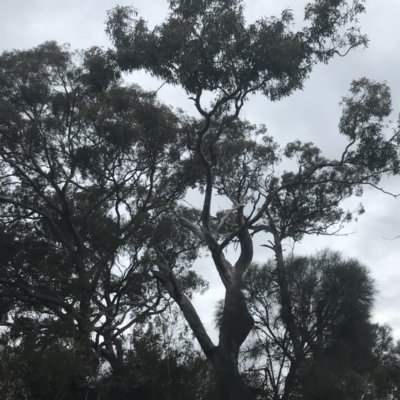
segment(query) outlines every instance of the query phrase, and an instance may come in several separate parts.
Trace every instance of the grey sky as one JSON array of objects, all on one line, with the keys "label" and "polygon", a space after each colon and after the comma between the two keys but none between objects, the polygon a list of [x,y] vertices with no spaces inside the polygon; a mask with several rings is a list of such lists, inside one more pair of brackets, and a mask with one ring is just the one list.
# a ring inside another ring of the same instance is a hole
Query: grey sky
[{"label": "grey sky", "polygon": [[[364,76],[377,81],[386,81],[392,90],[394,111],[391,118],[395,122],[400,111],[400,2],[396,0],[370,1],[366,3],[367,13],[360,18],[362,31],[370,37],[369,49],[352,51],[346,58],[336,58],[327,65],[317,65],[306,84],[304,90],[278,103],[271,103],[261,96],[253,96],[245,106],[241,116],[253,122],[266,124],[270,133],[282,146],[287,142],[298,138],[313,142],[321,148],[327,157],[338,157],[345,142],[339,135],[337,127],[340,115],[339,99],[346,95],[351,81]],[[382,323],[387,322],[394,328],[396,337],[400,339],[400,239],[392,241],[383,239],[400,235],[400,200],[367,188],[362,199],[357,198],[347,202],[347,206],[351,209],[356,207],[361,200],[367,211],[359,220],[346,227],[345,231],[354,234],[338,237],[308,237],[294,248],[298,253],[310,253],[328,246],[333,249],[342,251],[345,255],[358,258],[370,268],[380,293],[374,311],[374,319]],[[113,0],[0,0],[0,51],[15,49],[28,49],[47,40],[55,40],[60,43],[70,43],[73,49],[87,48],[94,45],[108,47],[109,42],[104,32],[105,12],[118,4]],[[217,300],[223,296],[223,289],[211,260],[206,258],[199,261],[196,268],[211,282],[211,289],[202,297],[195,301],[207,328],[212,329],[212,310]],[[246,0],[246,18],[251,22],[262,16],[279,15],[284,8],[292,8],[297,16],[296,23],[301,24],[304,0]],[[118,5],[133,5],[152,26],[162,21],[168,12],[168,0],[119,0]],[[194,113],[192,105],[183,91],[166,85],[159,92],[160,98],[166,103]],[[145,89],[155,89],[161,86],[159,82],[142,73],[137,73],[131,78]],[[394,193],[400,193],[400,178],[383,181],[385,189]],[[260,261],[272,255],[264,248],[256,245],[256,259]]]}]

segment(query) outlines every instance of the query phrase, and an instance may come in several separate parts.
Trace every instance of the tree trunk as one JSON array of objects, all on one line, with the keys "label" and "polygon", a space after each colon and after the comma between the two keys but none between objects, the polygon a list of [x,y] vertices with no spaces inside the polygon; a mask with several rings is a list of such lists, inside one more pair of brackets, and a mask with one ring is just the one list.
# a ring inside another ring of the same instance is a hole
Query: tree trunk
[{"label": "tree trunk", "polygon": [[304,356],[303,345],[297,323],[294,317],[292,309],[292,300],[287,279],[287,273],[283,256],[283,252],[281,242],[279,237],[275,232],[275,251],[277,266],[277,277],[280,293],[281,315],[282,320],[289,334],[289,337],[293,346],[294,357],[291,363],[285,383],[284,392],[282,396],[282,400],[288,400],[290,395],[292,392],[295,385],[295,378],[297,372],[304,360]]},{"label": "tree trunk", "polygon": [[212,364],[215,378],[215,386],[212,392],[211,400],[252,400],[256,398],[245,384],[239,373],[238,363],[239,351],[241,346],[253,327],[254,321],[248,310],[244,296],[240,289],[241,276],[235,281],[231,268],[226,267],[227,276],[225,301],[218,346],[214,345],[208,335],[196,311],[190,301],[182,292],[176,279],[161,254],[158,254],[157,263],[160,271],[152,271],[178,305],[197,339],[205,354]]},{"label": "tree trunk", "polygon": [[242,344],[248,335],[254,325],[254,321],[248,311],[243,294],[238,287],[233,286],[226,292],[223,318],[220,330],[219,343],[214,356],[210,360],[213,366],[216,382],[216,399],[221,400],[251,400],[255,398],[251,391],[244,382],[239,373],[238,363],[239,351]]},{"label": "tree trunk", "polygon": [[237,364],[231,359],[227,359],[220,355],[217,361],[213,361],[213,367],[215,379],[215,388],[213,392],[212,400],[255,400],[255,396],[250,388],[245,383],[239,373]]}]

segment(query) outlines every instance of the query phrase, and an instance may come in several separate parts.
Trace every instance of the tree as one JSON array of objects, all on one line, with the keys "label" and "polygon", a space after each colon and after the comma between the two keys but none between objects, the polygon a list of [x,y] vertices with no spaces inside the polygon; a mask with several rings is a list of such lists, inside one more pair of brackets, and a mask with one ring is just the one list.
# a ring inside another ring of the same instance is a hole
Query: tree
[{"label": "tree", "polygon": [[0,261],[0,303],[1,325],[8,328],[9,342],[32,338],[31,346],[39,352],[49,346],[62,351],[71,347],[80,361],[79,375],[71,385],[79,392],[105,359],[116,374],[124,374],[124,358],[123,337],[135,323],[141,323],[166,309],[170,302],[160,285],[155,285],[145,247],[150,243],[159,247],[170,264],[176,266],[177,278],[189,297],[193,291],[204,287],[204,282],[191,271],[183,268],[196,254],[197,244],[173,227],[165,211],[172,210],[186,189],[185,178],[178,175],[182,149],[185,143],[179,135],[179,116],[156,100],[154,93],[146,93],[136,86],[123,86],[113,63],[98,49],[73,53],[51,41],[31,50],[6,52],[0,57],[0,243],[2,254]]},{"label": "tree", "polygon": [[[319,0],[307,4],[304,13],[307,26],[298,32],[291,31],[292,12],[285,10],[279,18],[261,19],[247,27],[243,15],[243,2],[239,0],[214,0],[200,1],[170,0],[171,13],[165,22],[150,31],[142,18],[132,18],[136,11],[128,7],[117,7],[108,14],[107,31],[115,47],[109,54],[123,71],[144,70],[167,83],[181,86],[194,104],[201,118],[195,123],[184,125],[190,158],[186,164],[196,170],[194,183],[203,195],[203,207],[190,215],[178,215],[180,224],[200,240],[211,256],[226,290],[218,346],[212,342],[189,299],[184,295],[162,250],[154,247],[154,260],[158,267],[153,273],[181,309],[217,376],[217,397],[223,399],[255,398],[246,388],[239,374],[238,359],[240,348],[253,327],[254,321],[247,307],[241,288],[242,278],[253,259],[253,236],[261,231],[273,237],[269,245],[275,253],[283,322],[288,332],[297,359],[304,359],[299,330],[295,324],[281,242],[290,238],[299,241],[305,233],[327,234],[330,228],[351,217],[339,207],[340,202],[355,193],[360,194],[362,184],[377,185],[382,174],[398,173],[398,150],[399,130],[387,139],[384,133],[384,119],[391,111],[390,91],[387,86],[364,78],[353,82],[350,97],[343,99],[343,113],[338,130],[350,141],[339,160],[327,160],[313,144],[297,141],[286,146],[284,156],[297,159],[299,170],[275,176],[274,166],[280,156],[275,142],[261,130],[261,138],[253,138],[256,128],[237,119],[249,95],[259,91],[272,101],[276,101],[300,89],[316,62],[328,62],[335,54],[344,55],[352,49],[367,44],[367,38],[358,31],[357,16],[365,10],[361,1]],[[230,209],[213,215],[213,190],[233,205]],[[230,264],[223,251],[233,245],[239,246],[239,254],[235,263]],[[205,95],[213,96],[210,105],[205,104]]]},{"label": "tree", "polygon": [[[374,338],[373,327],[369,320],[375,294],[374,284],[366,268],[354,259],[344,259],[340,253],[325,250],[313,256],[305,257],[291,255],[285,258],[286,276],[292,308],[294,322],[299,333],[303,359],[298,360],[287,327],[283,321],[281,312],[282,308],[276,263],[272,260],[262,265],[253,264],[248,270],[243,281],[243,288],[249,309],[255,320],[252,338],[243,351],[243,361],[252,381],[262,388],[266,399],[296,398],[313,399],[359,398],[366,388],[364,379],[373,369]],[[355,397],[345,397],[354,392]]]},{"label": "tree", "polygon": [[[214,398],[224,399],[254,399],[256,395],[241,378],[238,363],[240,349],[254,325],[242,288],[242,280],[253,259],[253,237],[264,233],[266,245],[274,251],[283,325],[287,331],[296,360],[305,360],[290,293],[282,243],[288,239],[300,241],[304,234],[331,234],[331,228],[348,220],[351,215],[340,208],[340,201],[361,192],[361,184],[376,186],[382,174],[398,173],[398,131],[386,139],[384,121],[391,111],[390,91],[387,86],[364,78],[353,82],[350,97],[343,99],[343,113],[338,130],[350,141],[339,160],[327,160],[313,144],[297,141],[286,146],[283,153],[264,127],[256,127],[238,118],[248,96],[258,90],[274,102],[300,88],[316,62],[328,62],[334,55],[368,43],[366,37],[359,33],[355,17],[364,10],[360,1],[318,0],[306,6],[305,15],[308,26],[297,32],[290,31],[291,11],[285,11],[280,18],[263,19],[246,27],[240,0],[170,1],[171,14],[165,23],[150,32],[142,19],[131,19],[132,9],[120,7],[109,13],[107,28],[116,50],[105,52],[97,48],[75,54],[50,42],[29,51],[5,52],[0,58],[0,166],[1,170],[0,205],[2,257],[0,261],[0,290],[2,325],[7,327],[7,345],[33,337],[35,351],[72,349],[81,361],[79,373],[68,382],[71,397],[82,391],[105,359],[120,380],[129,375],[125,339],[129,329],[166,310],[174,299],[212,366],[216,378]],[[206,283],[189,269],[201,248],[209,253],[226,289],[218,347],[212,342],[190,300],[193,291],[203,289]],[[190,118],[157,102],[155,93],[147,93],[135,86],[123,86],[119,72],[142,68],[171,84],[179,84],[185,89],[199,112],[199,119]],[[282,156],[297,159],[298,171],[276,175],[274,168]],[[203,195],[203,209],[189,208],[182,202],[189,187]],[[213,191],[232,205],[224,211],[215,213]],[[240,251],[236,262],[232,265],[223,251],[236,246]],[[205,93],[214,96],[208,107],[204,103]]]}]

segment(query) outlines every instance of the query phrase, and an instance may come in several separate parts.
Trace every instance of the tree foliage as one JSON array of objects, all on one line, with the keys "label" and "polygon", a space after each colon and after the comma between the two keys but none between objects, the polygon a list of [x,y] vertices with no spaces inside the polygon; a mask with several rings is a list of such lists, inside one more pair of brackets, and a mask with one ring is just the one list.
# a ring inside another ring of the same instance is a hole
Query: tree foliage
[{"label": "tree foliage", "polygon": [[[170,1],[171,13],[165,22],[151,30],[131,7],[118,7],[108,13],[107,31],[116,49],[108,53],[123,71],[144,70],[170,84],[181,86],[193,101],[201,120],[186,129],[191,160],[198,171],[198,188],[203,197],[203,206],[191,219],[180,215],[180,223],[200,240],[211,256],[226,291],[218,345],[213,344],[191,303],[181,292],[162,252],[156,249],[158,270],[155,275],[179,306],[219,378],[217,398],[254,398],[241,382],[237,362],[241,346],[253,327],[254,321],[246,305],[241,288],[242,277],[253,261],[253,236],[261,231],[272,239],[267,245],[276,255],[279,292],[282,309],[281,314],[298,361],[304,358],[300,332],[294,314],[281,242],[288,239],[298,241],[307,233],[330,234],[331,228],[350,219],[350,215],[340,208],[340,202],[355,193],[360,194],[362,184],[377,185],[383,173],[398,173],[398,150],[399,130],[389,139],[383,134],[383,119],[390,114],[390,94],[387,86],[364,78],[352,83],[350,96],[344,99],[339,131],[348,138],[348,143],[339,160],[328,160],[315,145],[298,141],[286,145],[282,156],[296,159],[298,171],[285,171],[282,176],[277,176],[274,168],[280,157],[273,139],[263,132],[258,140],[254,137],[255,129],[245,123],[236,121],[249,94],[260,92],[273,102],[301,88],[316,62],[328,62],[333,56],[367,44],[367,38],[358,31],[357,16],[364,11],[362,2],[320,0],[307,4],[304,15],[307,26],[296,32],[291,31],[292,13],[286,9],[279,18],[263,18],[247,26],[243,14],[243,2],[238,0],[182,1]],[[230,203],[232,207],[213,215],[213,191]],[[233,244],[239,248],[236,262],[230,263],[223,251]],[[207,106],[204,95],[211,94],[212,100]]]},{"label": "tree foliage", "polygon": [[0,125],[1,211],[1,248],[0,290],[2,325],[10,328],[10,336],[14,340],[32,332],[38,340],[74,341],[82,357],[95,368],[102,356],[117,370],[123,361],[121,337],[132,325],[164,310],[170,303],[160,286],[154,284],[146,248],[147,243],[157,244],[171,263],[175,265],[180,282],[189,294],[205,285],[194,273],[183,268],[196,255],[196,242],[182,236],[164,213],[168,209],[172,210],[185,189],[184,180],[179,178],[178,166],[182,157],[182,140],[178,134],[178,117],[167,107],[157,102],[153,93],[146,93],[136,86],[122,86],[117,73],[107,71],[108,60],[95,49],[78,54],[50,42],[28,51],[5,52],[0,58],[1,102]]},{"label": "tree foliage", "polygon": [[[359,32],[357,16],[364,11],[363,1],[319,0],[306,4],[303,29],[292,31],[293,12],[285,10],[280,17],[262,18],[252,24],[246,24],[241,0],[170,0],[170,16],[152,31],[131,7],[117,7],[109,12],[106,24],[114,48],[107,51],[95,48],[76,53],[51,41],[28,51],[5,52],[0,58],[0,247],[0,302],[1,324],[6,328],[5,345],[24,349],[23,343],[29,339],[33,350],[47,357],[67,351],[72,364],[79,358],[80,368],[61,385],[73,396],[82,393],[104,364],[109,366],[118,382],[125,382],[135,364],[128,361],[155,356],[162,371],[166,359],[147,344],[158,343],[157,335],[149,334],[135,339],[145,356],[127,351],[128,333],[151,322],[175,302],[213,368],[214,379],[206,396],[222,399],[255,399],[257,394],[242,377],[238,362],[241,349],[255,323],[243,284],[243,276],[251,276],[254,254],[253,241],[256,234],[275,255],[274,276],[263,285],[275,285],[267,300],[279,305],[279,320],[290,350],[279,354],[292,358],[281,400],[289,399],[315,342],[323,353],[342,333],[336,319],[349,311],[353,292],[334,294],[348,302],[331,315],[333,327],[310,328],[306,309],[328,307],[311,299],[311,293],[321,299],[337,289],[330,286],[311,288],[311,282],[331,273],[332,281],[349,278],[351,270],[364,279],[357,287],[367,295],[365,303],[350,313],[365,316],[369,311],[368,280],[355,265],[341,277],[341,270],[309,269],[310,258],[285,260],[282,247],[286,240],[301,241],[305,234],[332,234],[353,216],[340,205],[348,197],[362,194],[363,184],[378,188],[381,176],[399,173],[399,127],[388,136],[386,119],[392,110],[388,85],[363,78],[353,81],[348,97],[343,98],[339,132],[349,142],[338,159],[327,159],[315,145],[297,140],[281,147],[263,125],[258,127],[238,117],[249,95],[259,92],[274,102],[301,88],[315,65],[367,44],[367,37]],[[226,290],[219,330],[219,345],[213,343],[191,301],[192,293],[206,289],[207,283],[190,269],[201,250],[215,267]],[[198,111],[197,119],[159,103],[155,94],[121,82],[122,73],[142,69],[169,84],[182,86]],[[278,175],[276,167],[282,159],[292,159],[297,167]],[[203,199],[201,208],[188,207],[188,189]],[[216,212],[216,195],[226,207]],[[183,362],[175,360],[177,375]],[[191,366],[183,373],[190,377]]]},{"label": "tree foliage", "polygon": [[[243,361],[253,380],[261,386],[267,398],[280,398],[289,392],[289,398],[346,398],[347,392],[352,391],[359,397],[364,389],[363,377],[372,369],[374,340],[372,326],[369,321],[375,294],[374,284],[365,267],[353,259],[346,260],[338,253],[326,250],[310,257],[290,256],[285,259],[287,284],[290,296],[293,316],[299,333],[301,345],[303,349],[302,360],[297,359],[289,333],[281,315],[282,307],[276,265],[273,259],[263,265],[253,264],[246,273],[243,284],[249,309],[255,320],[254,335],[243,352]],[[357,386],[354,379],[358,380]]]}]

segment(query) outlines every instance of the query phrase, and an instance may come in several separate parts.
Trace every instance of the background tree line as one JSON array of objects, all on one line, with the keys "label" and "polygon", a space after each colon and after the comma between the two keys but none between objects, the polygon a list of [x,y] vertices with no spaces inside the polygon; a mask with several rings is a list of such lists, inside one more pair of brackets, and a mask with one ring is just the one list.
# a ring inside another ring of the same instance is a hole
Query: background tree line
[{"label": "background tree line", "polygon": [[[115,48],[105,51],[99,48],[73,52],[51,41],[30,50],[5,52],[0,58],[0,221],[0,310],[2,327],[2,390],[7,397],[62,399],[99,395],[112,398],[276,399],[393,398],[397,395],[398,347],[392,341],[389,328],[372,325],[369,320],[375,290],[364,266],[329,251],[310,257],[284,256],[283,245],[288,239],[298,242],[307,234],[332,234],[353,216],[341,207],[342,200],[362,193],[363,184],[378,188],[380,177],[399,173],[399,126],[387,131],[387,118],[392,111],[389,86],[364,78],[352,82],[349,96],[343,98],[339,131],[349,142],[338,159],[326,159],[315,145],[297,140],[281,148],[264,126],[256,126],[238,117],[250,94],[260,92],[274,102],[300,89],[316,64],[368,43],[357,27],[357,15],[365,10],[361,1],[316,0],[305,7],[306,26],[297,32],[292,31],[293,14],[288,9],[278,18],[263,19],[246,26],[242,0],[170,1],[171,13],[164,23],[151,30],[132,8],[118,7],[108,13],[107,32]],[[219,343],[214,345],[191,301],[193,294],[207,289],[207,282],[190,267],[201,254],[209,254],[227,292],[216,311]],[[158,102],[156,94],[122,82],[122,73],[142,69],[170,84],[183,86],[198,112],[198,119]],[[265,246],[271,249],[275,258],[260,266],[254,263],[254,236],[261,236]],[[202,208],[188,207],[186,201],[189,190],[202,197]],[[277,175],[276,166],[287,158],[297,167]],[[185,332],[189,328],[201,349],[201,354],[186,334],[171,334],[178,325]],[[183,319],[181,325],[165,315],[179,311]],[[217,195],[228,208],[218,212],[215,205]],[[236,253],[235,263],[228,260]]]}]

